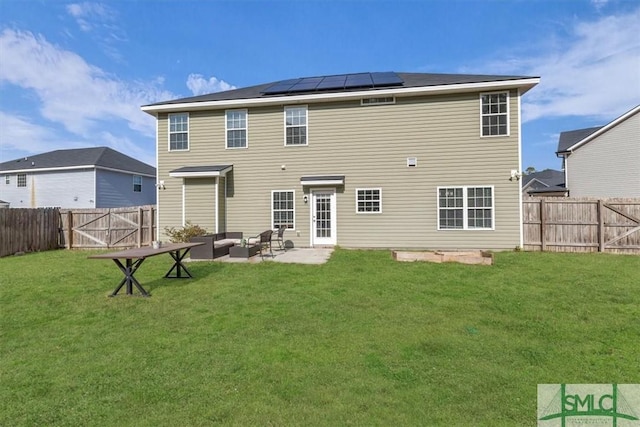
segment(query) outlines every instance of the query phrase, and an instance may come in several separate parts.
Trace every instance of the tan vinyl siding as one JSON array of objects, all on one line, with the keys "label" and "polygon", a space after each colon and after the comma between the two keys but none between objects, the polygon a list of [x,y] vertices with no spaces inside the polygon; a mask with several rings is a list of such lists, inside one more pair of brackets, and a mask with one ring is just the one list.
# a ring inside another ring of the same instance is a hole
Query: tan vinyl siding
[{"label": "tan vinyl siding", "polygon": [[[168,171],[184,166],[233,164],[233,171],[228,175],[226,228],[254,235],[270,227],[270,198],[272,190],[295,190],[296,230],[288,230],[284,236],[298,246],[308,246],[310,242],[310,203],[303,203],[303,196],[311,190],[299,184],[302,175],[345,175],[345,185],[336,187],[338,244],[347,247],[389,247],[458,249],[471,248],[506,249],[519,245],[519,181],[509,181],[510,169],[519,169],[518,136],[518,103],[516,91],[510,94],[510,136],[480,138],[480,106],[479,92],[470,94],[397,98],[394,105],[361,106],[360,101],[308,104],[308,146],[284,146],[284,106],[248,108],[249,148],[245,150],[225,150],[224,110],[190,113],[190,152],[168,152],[166,115],[159,117],[159,179],[166,182],[167,190],[161,192],[160,228],[179,220],[180,193],[172,188],[181,186],[182,179],[168,177]],[[456,230],[437,231],[437,186],[494,186],[495,230],[468,231]],[[356,213],[355,188],[382,188],[382,214],[364,215]],[[406,166],[406,157],[417,157],[418,165],[415,169]]]},{"label": "tan vinyl siding", "polygon": [[640,197],[640,113],[637,113],[577,149],[567,159],[568,188],[572,197]]},{"label": "tan vinyl siding", "polygon": [[189,221],[193,224],[196,224],[212,233],[216,232],[216,220],[215,216],[216,202],[215,185],[216,187],[216,178],[185,178],[185,221]]}]

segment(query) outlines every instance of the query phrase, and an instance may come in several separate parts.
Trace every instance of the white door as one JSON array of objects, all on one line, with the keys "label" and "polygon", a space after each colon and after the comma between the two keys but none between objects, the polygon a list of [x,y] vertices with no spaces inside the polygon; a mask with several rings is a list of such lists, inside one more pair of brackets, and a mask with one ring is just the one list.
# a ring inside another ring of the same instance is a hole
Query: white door
[{"label": "white door", "polygon": [[327,245],[335,245],[337,241],[336,238],[336,216],[335,189],[327,189],[325,190],[312,190],[312,207],[311,212],[312,246]]}]

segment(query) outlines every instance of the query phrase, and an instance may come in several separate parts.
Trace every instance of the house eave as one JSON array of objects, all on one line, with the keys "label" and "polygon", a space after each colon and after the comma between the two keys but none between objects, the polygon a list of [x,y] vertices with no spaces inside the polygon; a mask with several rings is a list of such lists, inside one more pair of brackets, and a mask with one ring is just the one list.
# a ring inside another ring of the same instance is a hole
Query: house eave
[{"label": "house eave", "polygon": [[283,105],[306,103],[344,101],[358,99],[365,97],[396,96],[396,97],[426,95],[450,94],[477,91],[481,92],[510,89],[520,89],[521,96],[540,82],[540,78],[517,79],[476,83],[468,83],[444,85],[401,88],[396,87],[386,89],[348,92],[320,93],[239,99],[154,105],[142,106],[141,110],[155,117],[158,113],[198,111],[227,108],[258,106]]},{"label": "house eave", "polygon": [[0,175],[14,174],[21,173],[30,173],[53,172],[61,172],[78,170],[97,169],[133,175],[138,175],[148,177],[155,178],[155,175],[137,172],[99,166],[93,165],[79,165],[77,166],[58,167],[44,168],[38,168],[34,167],[27,169],[0,170]]}]

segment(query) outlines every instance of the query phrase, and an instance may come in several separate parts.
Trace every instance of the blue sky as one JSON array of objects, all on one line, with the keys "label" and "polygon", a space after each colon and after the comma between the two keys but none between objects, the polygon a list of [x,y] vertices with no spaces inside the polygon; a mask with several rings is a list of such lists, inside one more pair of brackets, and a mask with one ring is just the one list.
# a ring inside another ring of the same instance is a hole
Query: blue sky
[{"label": "blue sky", "polygon": [[383,71],[520,75],[541,77],[541,83],[523,97],[523,169],[532,166],[539,170],[562,166],[555,153],[559,132],[606,124],[640,103],[640,2],[634,0],[408,1],[239,1],[125,1],[81,2],[49,0],[0,0],[0,162],[61,148],[108,146],[155,166],[155,121],[139,106],[166,100],[297,77],[368,71]]}]

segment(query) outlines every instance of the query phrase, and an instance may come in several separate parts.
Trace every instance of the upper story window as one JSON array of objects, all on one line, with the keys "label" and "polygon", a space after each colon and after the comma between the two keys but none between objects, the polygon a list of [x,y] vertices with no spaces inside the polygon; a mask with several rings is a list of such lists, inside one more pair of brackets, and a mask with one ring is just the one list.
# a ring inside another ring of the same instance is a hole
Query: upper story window
[{"label": "upper story window", "polygon": [[306,105],[301,107],[285,107],[285,145],[308,145],[307,136],[307,109]]},{"label": "upper story window", "polygon": [[226,113],[226,148],[247,148],[247,110],[228,110]]},{"label": "upper story window", "polygon": [[508,121],[509,111],[508,101],[509,99],[508,92],[502,92],[498,93],[488,93],[480,95],[481,105],[481,136],[505,136],[509,135],[509,119]]},{"label": "upper story window", "polygon": [[8,185],[10,184],[10,175],[5,175],[5,184]]},{"label": "upper story window", "polygon": [[26,187],[26,174],[22,173],[21,174],[17,174],[17,187]]},{"label": "upper story window", "polygon": [[189,129],[189,117],[188,113],[179,113],[175,114],[169,114],[169,151],[178,150],[189,150],[189,137],[188,133]]},{"label": "upper story window", "polygon": [[381,213],[381,189],[356,189],[356,201],[357,213]]},{"label": "upper story window", "polygon": [[133,191],[136,192],[141,192],[142,190],[142,176],[136,175],[134,175],[133,178]]},{"label": "upper story window", "polygon": [[438,188],[438,229],[442,230],[447,229],[493,229],[493,187],[454,187],[442,188]]},{"label": "upper story window", "polygon": [[295,229],[295,190],[287,190],[285,191],[272,191],[272,225],[273,229],[278,229],[281,225],[286,225],[288,229]]}]

